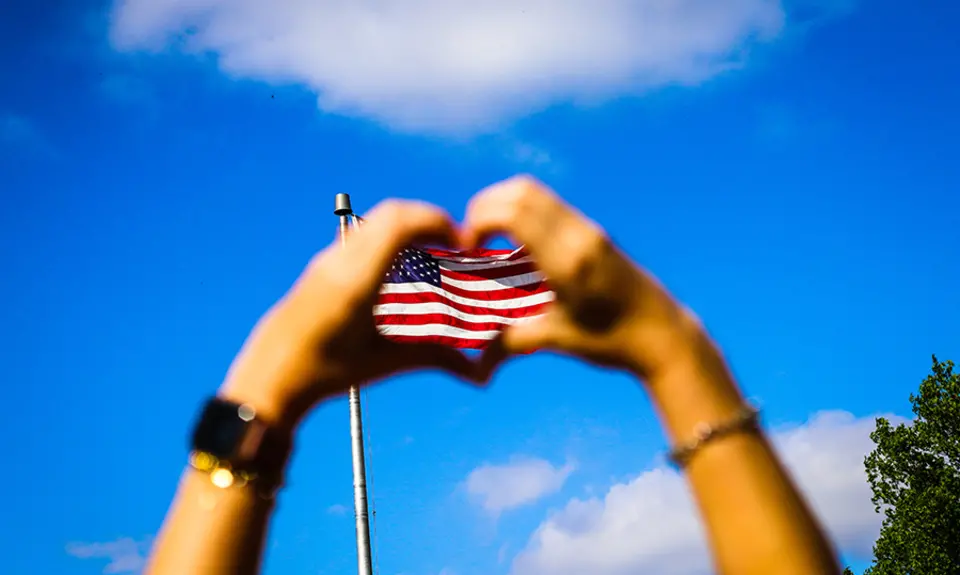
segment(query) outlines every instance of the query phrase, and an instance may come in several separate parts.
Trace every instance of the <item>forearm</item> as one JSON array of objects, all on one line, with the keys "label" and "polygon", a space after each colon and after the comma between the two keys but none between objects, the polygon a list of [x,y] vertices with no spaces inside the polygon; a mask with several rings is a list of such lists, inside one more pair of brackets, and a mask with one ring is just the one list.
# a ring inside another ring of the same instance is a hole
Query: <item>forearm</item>
[{"label": "forearm", "polygon": [[[197,470],[191,466],[183,473],[177,493],[152,551],[145,575],[253,575],[259,572],[270,517],[275,506],[274,491],[282,485],[282,480],[261,478],[245,484],[239,476],[228,486],[217,486],[209,472]],[[286,416],[273,397],[260,391],[245,378],[230,377],[218,392],[219,398],[254,407],[257,418],[266,422],[284,438],[294,437],[297,421]],[[276,450],[280,478],[288,465],[291,453],[289,443],[284,441],[281,449]]]},{"label": "forearm", "polygon": [[259,572],[267,525],[275,503],[259,496],[251,485],[222,488],[215,486],[206,473],[188,469],[183,475],[174,503],[167,516],[162,530],[156,541],[145,575],[252,575]]},{"label": "forearm", "polygon": [[[719,573],[769,575],[790,574],[815,575],[840,573],[833,549],[817,521],[760,430],[735,433],[709,441],[693,454],[684,470],[704,521]],[[698,334],[694,351],[647,384],[671,441],[674,445],[689,442],[698,423],[714,425],[734,419],[746,404],[722,358],[704,334]]]}]

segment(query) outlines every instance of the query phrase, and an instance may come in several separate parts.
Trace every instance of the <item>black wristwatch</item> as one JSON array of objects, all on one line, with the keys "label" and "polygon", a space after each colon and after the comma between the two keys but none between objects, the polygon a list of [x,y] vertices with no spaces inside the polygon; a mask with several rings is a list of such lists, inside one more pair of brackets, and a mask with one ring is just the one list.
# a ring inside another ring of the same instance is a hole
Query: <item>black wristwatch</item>
[{"label": "black wristwatch", "polygon": [[257,418],[256,411],[252,406],[214,397],[207,401],[199,416],[190,443],[190,462],[192,467],[208,474],[215,485],[225,488],[232,485],[252,483],[261,497],[272,498],[283,483],[283,474],[292,446],[290,434],[274,428]]}]

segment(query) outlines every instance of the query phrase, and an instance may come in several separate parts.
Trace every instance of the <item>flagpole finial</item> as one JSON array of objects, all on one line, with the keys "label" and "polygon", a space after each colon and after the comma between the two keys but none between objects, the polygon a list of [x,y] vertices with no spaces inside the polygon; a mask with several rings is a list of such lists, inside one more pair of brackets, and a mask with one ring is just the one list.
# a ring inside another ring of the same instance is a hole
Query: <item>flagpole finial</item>
[{"label": "flagpole finial", "polygon": [[350,216],[353,212],[349,194],[343,193],[337,193],[335,197],[335,207],[334,214],[340,216]]}]

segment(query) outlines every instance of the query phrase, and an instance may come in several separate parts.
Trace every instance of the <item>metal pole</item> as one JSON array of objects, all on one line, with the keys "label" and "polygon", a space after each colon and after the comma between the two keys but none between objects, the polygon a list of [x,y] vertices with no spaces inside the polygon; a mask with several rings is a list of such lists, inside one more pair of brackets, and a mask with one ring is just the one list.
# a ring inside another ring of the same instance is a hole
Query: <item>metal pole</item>
[{"label": "metal pole", "polygon": [[[372,575],[372,569],[370,537],[363,435],[362,418],[359,387],[353,385],[349,390],[350,429],[352,452],[356,538],[358,557],[358,575]],[[335,214],[340,218],[340,242],[345,243],[350,226],[350,219],[353,213],[349,195],[344,193],[337,193],[335,199]]]}]

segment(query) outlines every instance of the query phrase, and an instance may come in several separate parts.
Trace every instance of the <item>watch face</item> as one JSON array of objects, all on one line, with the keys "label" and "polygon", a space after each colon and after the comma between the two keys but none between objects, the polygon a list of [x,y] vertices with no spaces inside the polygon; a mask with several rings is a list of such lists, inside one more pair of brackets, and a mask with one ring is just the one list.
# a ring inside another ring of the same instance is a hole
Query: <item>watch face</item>
[{"label": "watch face", "polygon": [[215,399],[206,404],[194,433],[192,449],[209,453],[220,459],[230,459],[243,437],[247,422],[240,418],[237,406]]}]

